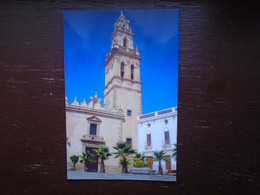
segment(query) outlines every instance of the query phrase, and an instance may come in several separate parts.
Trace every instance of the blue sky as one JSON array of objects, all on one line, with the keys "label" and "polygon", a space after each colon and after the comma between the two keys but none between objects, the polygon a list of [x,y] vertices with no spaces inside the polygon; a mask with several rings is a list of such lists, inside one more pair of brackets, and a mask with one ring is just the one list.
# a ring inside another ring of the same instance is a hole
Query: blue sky
[{"label": "blue sky", "polygon": [[[179,35],[179,10],[131,10],[127,11],[122,11],[129,22],[134,34],[134,47],[139,46],[140,56],[142,57],[140,69],[140,76],[142,84],[142,94],[143,114],[152,112],[177,106],[178,76]],[[103,99],[103,90],[105,83],[105,79],[104,64],[106,56],[110,49],[111,45],[110,39],[113,31],[115,22],[120,15],[120,11],[63,11],[64,46],[65,74],[65,93],[70,102],[73,102],[76,95],[78,101],[82,102],[85,97],[88,104],[89,102],[89,97],[94,95],[96,88],[98,91],[98,96]]]}]

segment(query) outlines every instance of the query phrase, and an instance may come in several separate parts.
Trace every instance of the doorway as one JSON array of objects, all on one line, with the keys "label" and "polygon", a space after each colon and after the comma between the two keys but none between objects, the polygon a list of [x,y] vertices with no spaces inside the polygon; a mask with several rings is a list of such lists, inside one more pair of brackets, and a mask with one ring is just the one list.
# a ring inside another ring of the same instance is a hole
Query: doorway
[{"label": "doorway", "polygon": [[147,160],[147,167],[149,167],[152,171],[153,169],[153,157],[148,157],[146,158]]},{"label": "doorway", "polygon": [[[86,160],[85,163],[86,166],[88,170],[88,172],[98,172],[98,159],[95,159],[95,161],[90,161]],[[92,150],[94,149],[98,149],[96,148],[92,148],[86,147],[86,152],[88,152],[95,155],[96,153],[96,152]]]},{"label": "doorway", "polygon": [[171,170],[171,156],[167,155],[166,158],[167,162],[166,160],[166,168],[167,170]]}]

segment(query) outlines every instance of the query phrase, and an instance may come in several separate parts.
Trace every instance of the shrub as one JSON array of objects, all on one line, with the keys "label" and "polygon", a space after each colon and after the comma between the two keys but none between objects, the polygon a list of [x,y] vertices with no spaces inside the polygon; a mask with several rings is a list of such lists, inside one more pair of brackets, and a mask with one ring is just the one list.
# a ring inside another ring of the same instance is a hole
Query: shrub
[{"label": "shrub", "polygon": [[140,158],[136,158],[134,163],[134,167],[145,167],[144,161]]}]

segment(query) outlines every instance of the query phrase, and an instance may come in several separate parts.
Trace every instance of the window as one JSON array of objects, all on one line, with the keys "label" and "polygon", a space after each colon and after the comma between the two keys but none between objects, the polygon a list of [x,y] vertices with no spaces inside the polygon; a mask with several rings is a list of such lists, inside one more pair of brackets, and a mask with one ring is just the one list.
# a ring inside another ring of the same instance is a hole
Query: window
[{"label": "window", "polygon": [[135,66],[131,65],[131,80],[135,79],[134,78],[134,67]]},{"label": "window", "polygon": [[87,136],[92,136],[92,139],[94,139],[94,136],[99,136],[99,132],[100,124],[102,121],[98,118],[96,116],[92,116],[88,118],[86,118],[88,122],[88,127],[86,132],[87,134]]},{"label": "window", "polygon": [[147,146],[151,146],[151,134],[147,134]]},{"label": "window", "polygon": [[123,46],[126,47],[127,45],[127,39],[125,37],[123,41]]},{"label": "window", "polygon": [[121,66],[121,76],[123,79],[124,75],[124,63],[122,61]]},{"label": "window", "polygon": [[127,110],[127,116],[131,116],[132,115],[132,111],[131,110]]},{"label": "window", "polygon": [[169,131],[165,131],[167,132],[164,132],[165,136],[165,144],[170,144],[169,135]]},{"label": "window", "polygon": [[132,138],[126,138],[127,145],[128,144],[132,144]]},{"label": "window", "polygon": [[168,124],[168,120],[163,121],[166,123],[164,124]]},{"label": "window", "polygon": [[96,136],[97,134],[97,124],[92,124],[91,122],[90,127],[90,135],[92,135]]}]

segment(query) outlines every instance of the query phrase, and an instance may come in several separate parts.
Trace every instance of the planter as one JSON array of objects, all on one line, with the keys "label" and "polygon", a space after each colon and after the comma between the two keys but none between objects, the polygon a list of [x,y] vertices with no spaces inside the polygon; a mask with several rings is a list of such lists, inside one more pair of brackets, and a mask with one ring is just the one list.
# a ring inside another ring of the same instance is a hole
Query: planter
[{"label": "planter", "polygon": [[139,167],[135,168],[136,167],[132,168],[131,172],[133,173],[131,174],[151,174],[152,172],[152,170],[150,168],[146,167]]},{"label": "planter", "polygon": [[176,175],[176,170],[168,170],[168,174],[171,175]]}]

